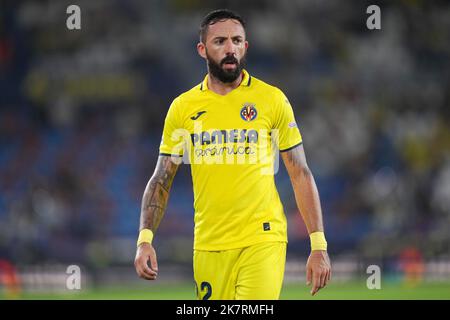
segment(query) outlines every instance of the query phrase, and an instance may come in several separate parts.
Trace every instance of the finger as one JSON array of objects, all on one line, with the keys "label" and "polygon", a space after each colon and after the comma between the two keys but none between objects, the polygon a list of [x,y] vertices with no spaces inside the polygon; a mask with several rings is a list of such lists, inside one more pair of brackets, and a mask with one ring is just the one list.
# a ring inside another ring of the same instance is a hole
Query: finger
[{"label": "finger", "polygon": [[146,270],[145,269],[144,264],[140,263],[137,268],[137,271],[140,277],[141,277],[148,280],[154,280],[156,278],[156,274],[151,273]]},{"label": "finger", "polygon": [[143,273],[144,274],[150,277],[155,277],[157,276],[157,272],[151,269],[148,265],[148,260],[146,259],[144,259],[140,261],[140,263],[141,269]]},{"label": "finger", "polygon": [[140,277],[147,280],[154,280],[155,278],[155,276],[152,276],[145,273],[140,265],[136,266],[136,271],[139,276]]},{"label": "finger", "polygon": [[327,275],[326,271],[323,271],[320,276],[320,288],[321,288],[325,287],[326,283],[326,279]]},{"label": "finger", "polygon": [[330,281],[330,276],[331,270],[327,270],[325,280],[325,285],[327,285]]},{"label": "finger", "polygon": [[330,271],[328,269],[325,273],[324,278],[324,286],[326,286],[328,284],[329,280],[329,275]]},{"label": "finger", "polygon": [[140,277],[146,280],[155,280],[156,278],[156,276],[150,276],[142,272],[141,271]]},{"label": "finger", "polygon": [[313,272],[313,287],[311,291],[311,294],[314,295],[320,288],[320,274],[317,272]]},{"label": "finger", "polygon": [[306,284],[309,285],[311,284],[312,272],[311,268],[308,267],[306,273]]},{"label": "finger", "polygon": [[156,255],[152,255],[148,258],[150,258],[150,263],[151,269],[157,273],[158,271],[158,265]]},{"label": "finger", "polygon": [[152,278],[156,278],[157,274],[155,271],[154,271],[145,263],[142,269],[143,274],[144,274],[148,277]]}]

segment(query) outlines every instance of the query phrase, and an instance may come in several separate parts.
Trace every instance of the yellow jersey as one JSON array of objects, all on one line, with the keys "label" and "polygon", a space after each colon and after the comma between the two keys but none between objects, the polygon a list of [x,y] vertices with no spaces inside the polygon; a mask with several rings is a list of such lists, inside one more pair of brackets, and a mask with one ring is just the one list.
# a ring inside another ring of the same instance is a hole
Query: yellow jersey
[{"label": "yellow jersey", "polygon": [[193,184],[195,213],[194,250],[214,251],[240,248],[263,242],[274,241],[287,242],[287,222],[275,183],[274,177],[279,161],[278,153],[292,149],[302,143],[302,138],[296,123],[291,105],[281,90],[249,75],[247,71],[243,69],[243,79],[238,87],[225,95],[218,94],[208,89],[208,76],[198,85],[174,99],[166,116],[160,150],[160,154],[181,158],[190,163]]}]

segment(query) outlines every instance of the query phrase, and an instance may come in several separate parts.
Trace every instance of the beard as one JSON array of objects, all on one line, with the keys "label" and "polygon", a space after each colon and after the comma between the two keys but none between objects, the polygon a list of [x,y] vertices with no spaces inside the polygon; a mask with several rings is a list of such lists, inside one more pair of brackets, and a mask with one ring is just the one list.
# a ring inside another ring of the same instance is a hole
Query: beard
[{"label": "beard", "polygon": [[[235,81],[240,75],[245,66],[246,59],[245,61],[246,56],[244,55],[239,62],[235,57],[231,55],[227,56],[218,63],[211,58],[206,50],[208,69],[211,74],[220,81],[224,83],[231,83]],[[226,63],[235,63],[236,67],[233,69],[224,69],[223,66]]]}]

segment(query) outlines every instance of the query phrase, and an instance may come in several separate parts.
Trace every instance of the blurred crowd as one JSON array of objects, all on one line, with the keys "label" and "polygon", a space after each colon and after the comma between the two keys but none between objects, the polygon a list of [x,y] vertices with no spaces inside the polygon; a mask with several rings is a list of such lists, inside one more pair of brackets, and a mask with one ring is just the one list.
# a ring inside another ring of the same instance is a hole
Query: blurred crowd
[{"label": "blurred crowd", "polygon": [[[356,253],[364,257],[384,259],[401,255],[405,249],[413,247],[426,258],[450,255],[450,102],[449,97],[450,5],[444,1],[415,1],[381,2],[381,30],[367,30],[367,16],[363,2],[306,0],[258,1],[132,1],[80,0],[82,30],[69,31],[66,27],[68,1],[2,1],[0,14],[0,257],[22,264],[50,261],[77,261],[88,264],[130,263],[138,230],[142,192],[156,164],[164,117],[173,98],[201,82],[206,72],[205,62],[197,55],[198,29],[202,17],[212,9],[227,7],[240,13],[248,21],[247,36],[250,43],[247,70],[254,76],[281,88],[290,99],[303,136],[306,155],[319,188],[330,254]],[[192,188],[189,167],[185,164],[177,174],[166,213],[155,241],[165,248],[160,254],[167,259],[187,260],[191,252],[193,228]],[[309,245],[308,235],[298,212],[288,176],[282,167],[275,179],[289,220],[290,253],[306,254]]]}]

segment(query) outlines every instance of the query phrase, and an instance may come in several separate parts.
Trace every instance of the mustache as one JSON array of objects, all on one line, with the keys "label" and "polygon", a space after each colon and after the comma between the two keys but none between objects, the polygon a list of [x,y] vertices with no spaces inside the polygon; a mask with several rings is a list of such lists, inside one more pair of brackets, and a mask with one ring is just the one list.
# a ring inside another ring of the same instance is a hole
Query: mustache
[{"label": "mustache", "polygon": [[238,64],[238,60],[233,56],[228,56],[223,59],[222,60],[220,64],[221,66],[226,63],[233,63]]}]

